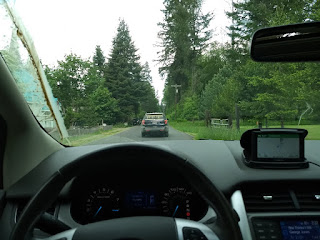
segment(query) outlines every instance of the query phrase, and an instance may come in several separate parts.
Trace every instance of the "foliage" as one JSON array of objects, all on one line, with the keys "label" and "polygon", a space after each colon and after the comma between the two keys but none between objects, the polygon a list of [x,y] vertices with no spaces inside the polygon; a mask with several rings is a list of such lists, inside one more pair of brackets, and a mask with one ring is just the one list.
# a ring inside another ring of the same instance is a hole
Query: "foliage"
[{"label": "foliage", "polygon": [[316,0],[314,4],[312,5],[311,10],[310,16],[310,20],[317,21],[319,21],[320,19],[320,1],[318,0]]},{"label": "foliage", "polygon": [[[255,63],[249,57],[248,47],[251,36],[258,28],[315,20],[320,20],[319,8],[319,1],[307,0],[278,1],[273,0],[247,0],[234,3],[233,12],[226,13],[232,21],[230,28],[231,44],[222,44],[213,43],[209,51],[198,54],[194,66],[189,54],[182,54],[190,61],[184,60],[176,61],[179,53],[174,46],[174,37],[186,34],[189,29],[182,24],[178,24],[179,17],[174,15],[173,8],[177,13],[179,4],[174,1],[165,1],[165,22],[161,24],[162,30],[159,35],[163,41],[163,49],[160,61],[167,72],[164,99],[167,105],[167,114],[174,114],[175,95],[170,85],[185,78],[183,91],[178,97],[177,112],[178,118],[192,120],[189,116],[197,116],[209,125],[210,117],[227,118],[231,120],[235,118],[235,106],[238,105],[240,110],[240,117],[247,119],[253,119],[253,122],[260,121],[267,119],[271,120],[297,122],[304,112],[309,109],[303,117],[310,120],[319,121],[320,117],[320,105],[317,101],[320,97],[320,85],[318,78],[320,71],[317,63]],[[183,70],[185,77],[176,75],[175,69]],[[180,48],[189,49],[182,39]]]},{"label": "foliage", "polygon": [[233,47],[246,54],[247,54],[249,40],[254,32],[260,28],[301,22],[309,18],[310,14],[310,7],[312,6],[313,0],[292,0],[288,1],[268,0],[249,0],[245,1],[233,2],[233,11],[226,14],[232,19],[232,24],[229,28],[231,32],[229,34],[232,40]]},{"label": "foliage", "polygon": [[[320,20],[320,2],[312,0],[292,0],[288,1],[266,0],[247,0],[234,3],[233,12],[226,13],[233,22],[229,27],[231,42],[223,44],[212,42],[209,25],[213,18],[213,13],[203,13],[202,8],[203,0],[164,0],[163,21],[158,23],[160,30],[158,34],[160,41],[159,45],[160,49],[158,61],[161,75],[165,80],[164,96],[160,109],[154,88],[149,63],[141,64],[137,48],[132,40],[128,27],[124,20],[120,20],[109,57],[105,58],[100,46],[96,46],[92,61],[82,59],[75,54],[69,54],[53,68],[46,67],[46,73],[54,94],[58,98],[66,124],[86,126],[107,123],[121,123],[129,121],[133,118],[141,118],[145,113],[165,110],[168,117],[182,122],[201,120],[203,125],[209,125],[211,117],[235,119],[235,105],[239,106],[241,118],[254,123],[268,119],[271,122],[298,122],[304,112],[302,121],[312,121],[316,122],[320,120],[320,84],[319,80],[320,70],[317,63],[259,63],[251,61],[248,50],[250,38],[258,28],[300,22]],[[218,133],[208,130],[201,130],[204,136]],[[172,85],[181,85],[177,94]],[[220,136],[225,136],[222,129]],[[236,133],[229,138],[235,138]]]},{"label": "foliage", "polygon": [[[58,62],[58,66],[54,68],[50,68],[46,66],[45,71],[49,82],[52,88],[54,96],[57,97],[61,107],[66,127],[69,127],[73,125],[86,126],[92,126],[97,125],[103,121],[114,122],[114,112],[117,112],[117,102],[111,96],[107,89],[102,86],[104,81],[98,69],[91,61],[81,59],[80,57],[74,54],[70,54],[65,56],[64,60]],[[98,110],[105,108],[107,104],[112,110],[106,111],[106,112]],[[106,115],[111,114],[110,117]]]},{"label": "foliage", "polygon": [[117,121],[116,117],[119,111],[117,100],[113,98],[111,94],[108,90],[107,88],[100,86],[96,91],[92,93],[90,103],[92,111],[93,110],[95,118],[99,119],[102,122],[108,124],[108,125],[116,123]]},{"label": "foliage", "polygon": [[148,62],[147,62],[142,66],[141,77],[141,84],[140,82],[141,87],[141,91],[142,93],[140,97],[140,107],[141,112],[139,118],[142,118],[146,112],[155,112],[159,111],[159,107],[158,100],[155,94],[155,90],[151,84],[152,84],[152,80],[151,71]]},{"label": "foliage", "polygon": [[109,59],[105,77],[106,79],[106,86],[110,91],[115,99],[117,99],[120,110],[117,117],[118,121],[123,122],[128,121],[133,118],[139,116],[141,111],[150,111],[155,108],[157,108],[157,101],[154,92],[154,90],[151,85],[152,80],[150,74],[150,70],[148,64],[146,64],[142,67],[139,62],[140,57],[137,53],[137,50],[131,38],[127,24],[122,20],[121,20],[118,27],[116,36],[113,40],[113,45]]},{"label": "foliage", "polygon": [[188,97],[185,99],[184,100],[182,116],[185,119],[190,121],[190,120],[194,121],[199,119],[199,111],[198,113],[199,105],[199,99],[194,95],[195,96]]},{"label": "foliage", "polygon": [[[187,0],[183,1],[175,0],[164,0],[164,10],[162,10],[164,17],[164,22],[157,23],[161,29],[158,35],[161,40],[160,46],[162,50],[160,51],[158,60],[161,65],[160,69],[160,73],[167,77],[166,82],[165,100],[168,106],[172,105],[175,101],[179,102],[182,97],[183,93],[187,91],[190,86],[193,91],[196,91],[197,81],[196,75],[197,61],[207,47],[208,41],[211,36],[211,32],[208,28],[212,17],[212,13],[203,14],[201,8],[203,0]],[[170,86],[175,84],[181,85],[181,90],[175,97],[176,91]]]},{"label": "foliage", "polygon": [[85,80],[87,79],[86,75],[90,66],[89,62],[81,59],[80,57],[75,54],[70,54],[65,56],[65,60],[61,61],[58,61],[58,66],[53,69],[46,68],[46,74],[49,82],[52,88],[54,96],[57,97],[63,109],[71,108],[77,110],[80,108],[79,102],[85,95]]},{"label": "foliage", "polygon": [[202,102],[200,110],[205,114],[204,116],[208,122],[211,117],[220,118],[228,118],[232,116],[234,111],[234,106],[237,100],[237,94],[239,91],[238,82],[231,78],[232,74],[232,69],[230,65],[225,65],[208,83],[205,88],[202,95],[201,100]]},{"label": "foliage", "polygon": [[100,46],[101,45],[97,45],[95,51],[95,53],[93,57],[93,62],[94,64],[97,68],[101,75],[102,77],[104,74],[106,65],[105,64],[105,58],[102,50]]},{"label": "foliage", "polygon": [[158,103],[152,83],[151,71],[148,62],[141,66],[139,62],[140,57],[129,34],[128,27],[122,19],[119,24],[117,35],[113,40],[113,47],[107,64],[105,58],[100,46],[96,46],[94,55],[91,61],[85,60],[73,53],[66,55],[64,60],[58,62],[58,66],[51,68],[46,65],[45,72],[52,88],[54,96],[58,98],[61,108],[66,126],[68,127],[76,125],[81,126],[93,126],[105,123],[110,124],[114,124],[121,122],[129,121],[134,117],[140,117],[146,112],[153,112],[158,110]]}]

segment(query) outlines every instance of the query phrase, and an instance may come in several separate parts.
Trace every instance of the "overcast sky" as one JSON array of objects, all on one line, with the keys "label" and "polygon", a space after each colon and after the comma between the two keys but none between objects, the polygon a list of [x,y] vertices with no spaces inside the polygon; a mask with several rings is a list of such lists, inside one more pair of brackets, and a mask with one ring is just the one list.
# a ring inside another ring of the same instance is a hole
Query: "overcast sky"
[{"label": "overcast sky", "polygon": [[[92,58],[96,45],[100,45],[106,57],[108,57],[111,50],[112,40],[116,36],[116,31],[120,18],[123,18],[128,25],[130,33],[135,45],[138,49],[138,53],[141,57],[141,63],[149,62],[154,86],[160,99],[162,98],[164,85],[164,80],[161,79],[158,73],[158,67],[154,61],[157,59],[157,49],[153,46],[160,40],[156,37],[159,30],[157,23],[163,20],[161,9],[163,9],[163,0],[92,0],[88,1],[80,0],[16,0],[16,8],[24,23],[33,38],[38,54],[44,64],[52,65],[56,65],[58,60],[63,60],[64,56],[72,52],[86,58]],[[226,34],[226,25],[229,25],[229,21],[225,15],[225,11],[231,10],[231,0],[204,0],[203,12],[213,11],[215,16],[211,26],[215,33],[214,39],[221,42],[228,41]]]}]

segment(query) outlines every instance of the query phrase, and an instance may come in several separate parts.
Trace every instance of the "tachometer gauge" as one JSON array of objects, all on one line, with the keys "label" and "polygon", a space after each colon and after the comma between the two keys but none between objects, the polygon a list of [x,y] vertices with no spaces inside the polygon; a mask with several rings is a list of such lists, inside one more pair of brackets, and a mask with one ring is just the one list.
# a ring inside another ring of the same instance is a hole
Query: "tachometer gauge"
[{"label": "tachometer gauge", "polygon": [[191,208],[191,201],[192,191],[190,191],[183,187],[173,187],[168,190],[168,191],[164,193],[161,201],[162,211],[164,215],[172,217],[179,218],[191,219],[191,213],[192,215]]},{"label": "tachometer gauge", "polygon": [[90,220],[88,221],[92,222],[114,218],[118,217],[119,213],[120,213],[119,202],[120,199],[113,189],[108,188],[104,187],[101,187],[90,192],[88,197],[86,201],[86,213]]}]

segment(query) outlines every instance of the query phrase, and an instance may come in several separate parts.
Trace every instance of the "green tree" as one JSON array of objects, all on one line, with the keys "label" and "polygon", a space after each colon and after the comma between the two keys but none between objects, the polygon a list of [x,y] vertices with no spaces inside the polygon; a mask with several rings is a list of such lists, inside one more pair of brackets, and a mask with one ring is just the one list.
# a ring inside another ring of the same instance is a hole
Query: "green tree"
[{"label": "green tree", "polygon": [[201,100],[201,105],[200,110],[207,123],[211,117],[220,118],[230,118],[232,119],[234,111],[234,107],[238,97],[237,94],[239,91],[239,87],[236,81],[232,79],[233,71],[230,65],[225,65],[208,83],[205,88],[202,95]]},{"label": "green tree", "polygon": [[141,81],[141,66],[139,62],[140,57],[139,56],[129,33],[128,27],[124,20],[120,20],[116,35],[113,40],[111,53],[109,59],[105,77],[106,79],[106,86],[112,94],[112,95],[117,100],[120,108],[118,121],[128,121],[139,113],[139,96],[142,94],[140,85]]},{"label": "green tree", "polygon": [[191,121],[198,120],[199,118],[199,100],[197,96],[195,95],[194,95],[190,97],[186,97],[183,102],[183,108],[182,117],[187,120]]},{"label": "green tree", "polygon": [[95,52],[93,58],[93,62],[99,72],[101,76],[104,76],[105,68],[106,68],[105,63],[105,58],[102,50],[100,46],[101,45],[97,45],[95,49]]},{"label": "green tree", "polygon": [[113,98],[111,94],[108,90],[107,88],[100,86],[95,92],[94,91],[90,97],[90,106],[94,113],[94,118],[103,123],[112,124],[116,123],[116,118],[118,114],[120,109],[119,109],[117,100]]},{"label": "green tree", "polygon": [[[75,54],[70,54],[65,56],[64,60],[58,62],[58,66],[51,69],[48,67],[45,68],[45,72],[52,89],[55,97],[57,97],[61,105],[62,111],[66,126],[69,127],[72,125],[87,126],[91,126],[99,124],[101,119],[109,120],[99,112],[95,112],[102,105],[108,104],[108,102],[102,101],[92,103],[92,98],[97,90],[102,88],[104,80],[94,63],[83,59]],[[117,104],[111,99],[107,98],[103,100],[110,100],[112,104]],[[91,107],[95,104],[95,108]]]},{"label": "green tree", "polygon": [[141,75],[142,81],[146,81],[150,83],[152,83],[152,79],[150,67],[148,62],[146,62],[142,67]]},{"label": "green tree", "polygon": [[164,22],[157,24],[162,28],[158,34],[161,41],[160,45],[161,49],[158,60],[161,65],[160,73],[166,76],[166,91],[165,98],[168,107],[172,106],[175,101],[175,90],[170,86],[173,84],[177,84],[182,85],[178,98],[178,102],[181,98],[181,93],[187,92],[190,87],[194,92],[197,85],[196,68],[197,59],[207,47],[208,41],[211,36],[211,32],[208,27],[212,18],[212,13],[203,14],[201,9],[203,1],[201,0],[188,0],[184,1],[174,0],[164,0],[164,5],[165,9],[162,11],[164,15]]},{"label": "green tree", "polygon": [[97,90],[99,87],[104,86],[105,80],[101,74],[101,72],[97,66],[92,62],[89,62],[89,66],[87,69],[87,74],[83,75],[84,80],[85,84],[85,95],[88,96]]},{"label": "green tree", "polygon": [[[227,14],[232,20],[232,24],[230,27],[230,35],[233,41],[232,49],[231,53],[234,55],[239,67],[234,68],[233,79],[237,79],[241,90],[238,97],[242,111],[242,116],[259,119],[268,118],[272,118],[277,120],[292,119],[296,118],[301,110],[305,108],[307,102],[314,102],[305,95],[308,85],[306,75],[307,72],[305,64],[297,63],[292,64],[266,63],[256,63],[251,61],[248,57],[248,43],[253,33],[259,28],[300,22],[304,22],[312,16],[313,8],[316,9],[315,1],[311,0],[294,0],[290,1],[262,0],[250,0],[239,2],[234,4],[234,11]],[[239,56],[245,56],[241,60]]]},{"label": "green tree", "polygon": [[228,61],[227,56],[228,45],[222,45],[215,42],[211,44],[210,50],[206,53],[199,57],[197,65],[198,65],[198,70],[197,68],[196,76],[198,79],[198,83],[196,89],[196,94],[199,96],[204,89],[208,82],[212,79],[214,75],[218,73]]},{"label": "green tree", "polygon": [[320,21],[320,1],[318,0],[316,0],[312,6],[311,10],[310,19],[313,21]]},{"label": "green tree", "polygon": [[147,62],[142,66],[141,77],[140,87],[141,89],[141,94],[139,98],[139,100],[141,108],[141,112],[140,117],[146,112],[155,112],[159,110],[159,104],[155,94],[155,90],[151,84],[152,83],[152,79],[151,72],[148,62]]},{"label": "green tree", "polygon": [[58,66],[52,69],[46,69],[47,78],[52,88],[54,96],[58,98],[63,110],[70,108],[75,110],[73,111],[78,111],[81,106],[81,100],[86,96],[85,91],[85,86],[87,78],[88,69],[90,68],[90,63],[84,60],[80,57],[72,53],[65,56],[65,59],[61,61],[58,61]]}]

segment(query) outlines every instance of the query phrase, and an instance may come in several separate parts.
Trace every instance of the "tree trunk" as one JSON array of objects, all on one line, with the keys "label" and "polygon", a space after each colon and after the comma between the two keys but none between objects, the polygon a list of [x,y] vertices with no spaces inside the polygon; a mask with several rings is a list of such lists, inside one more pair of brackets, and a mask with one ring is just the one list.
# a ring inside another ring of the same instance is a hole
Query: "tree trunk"
[{"label": "tree trunk", "polygon": [[265,125],[267,129],[268,127],[268,118],[265,119]]},{"label": "tree trunk", "polygon": [[237,130],[240,130],[240,118],[238,104],[235,104],[235,112],[236,122],[236,126]]},{"label": "tree trunk", "polygon": [[211,119],[210,113],[207,109],[205,112],[205,115],[206,127],[210,127],[208,126],[211,125],[211,121],[210,117]]},{"label": "tree trunk", "polygon": [[229,115],[228,120],[228,128],[232,129],[232,123],[233,119],[232,121],[232,117],[233,116]]}]

